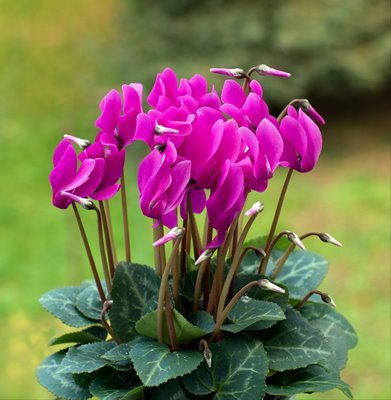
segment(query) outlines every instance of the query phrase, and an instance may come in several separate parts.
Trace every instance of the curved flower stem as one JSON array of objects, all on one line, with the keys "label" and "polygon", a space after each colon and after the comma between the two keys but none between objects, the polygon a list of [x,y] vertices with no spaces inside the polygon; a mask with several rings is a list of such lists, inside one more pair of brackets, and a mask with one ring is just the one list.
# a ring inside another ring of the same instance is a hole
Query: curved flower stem
[{"label": "curved flower stem", "polygon": [[211,335],[208,341],[210,343],[214,340],[220,331],[222,325],[227,317],[229,313],[240,298],[249,290],[253,287],[259,285],[259,281],[252,281],[240,289],[233,297],[216,319],[216,322],[214,330]]},{"label": "curved flower stem", "polygon": [[295,308],[298,309],[302,307],[309,299],[312,295],[317,294],[320,296],[323,302],[333,307],[336,307],[336,304],[328,293],[322,292],[318,290],[312,290],[305,296],[304,296],[302,300],[295,305]]},{"label": "curved flower stem", "polygon": [[[158,247],[154,247],[153,249],[154,253],[154,257],[155,271],[158,276],[161,276],[162,274],[162,269],[160,257],[160,251]],[[153,241],[156,242],[159,238],[157,228],[152,228],[153,230]]]},{"label": "curved flower stem", "polygon": [[103,307],[101,313],[101,320],[106,330],[117,344],[119,344],[120,343],[118,338],[114,331],[113,331],[111,327],[108,323],[106,319],[106,315],[107,311],[111,309],[112,303],[112,301],[106,301],[103,303]]},{"label": "curved flower stem", "polygon": [[191,202],[189,200],[188,204],[190,227],[192,237],[194,253],[194,259],[197,260],[200,254],[201,250],[201,242],[199,233],[194,213],[191,206]]},{"label": "curved flower stem", "polygon": [[[276,267],[274,271],[273,271],[271,275],[271,279],[275,279],[280,273],[282,269],[290,255],[292,253],[296,246],[293,242],[287,249],[283,255],[276,261]],[[299,236],[300,240],[302,240],[310,236],[317,235],[319,234],[315,232],[310,232]]]},{"label": "curved flower stem", "polygon": [[[158,247],[160,260],[160,263],[162,274],[166,265],[166,259],[165,246],[164,244]],[[157,228],[158,239],[162,238],[164,235],[164,228],[162,223],[160,222]]]},{"label": "curved flower stem", "polygon": [[223,284],[224,276],[224,271],[225,257],[228,251],[233,234],[235,229],[238,222],[239,214],[234,220],[231,226],[223,244],[218,250],[217,260],[217,264],[210,295],[207,310],[211,314],[215,308],[216,313],[217,311],[217,302],[220,295]]},{"label": "curved flower stem", "polygon": [[106,257],[104,241],[102,227],[102,219],[101,214],[99,210],[95,205],[94,208],[95,212],[96,210],[97,218],[98,231],[99,245],[100,251],[103,270],[105,277],[106,283],[109,293],[111,292],[111,279]]},{"label": "curved flower stem", "polygon": [[181,249],[181,258],[180,256],[181,264],[181,276],[183,280],[185,279],[186,269],[186,247],[187,235],[186,233],[188,229],[188,221],[186,218],[184,221],[183,219],[183,224],[182,226],[185,232],[184,236],[183,237]]},{"label": "curved flower stem", "polygon": [[107,218],[107,222],[109,231],[109,234],[112,252],[114,265],[115,267],[118,263],[118,260],[116,250],[114,236],[113,232],[111,214],[109,200],[105,200],[104,203]]},{"label": "curved flower stem", "polygon": [[176,257],[173,262],[172,269],[172,283],[173,297],[175,306],[178,310],[179,304],[179,257]]},{"label": "curved flower stem", "polygon": [[168,287],[166,288],[165,301],[165,313],[170,340],[171,347],[172,351],[174,351],[178,350],[178,346],[176,333],[171,306],[171,301],[168,289]]},{"label": "curved flower stem", "polygon": [[76,204],[72,201],[72,206],[79,229],[84,245],[90,265],[99,295],[103,305],[106,300],[106,298],[99,276],[95,262],[92,253],[86,234],[79,212],[78,212]]},{"label": "curved flower stem", "polygon": [[[270,248],[275,232],[283,204],[293,171],[293,169],[289,169],[282,189],[277,206],[269,233],[267,241],[265,248],[266,253],[269,253]],[[259,272],[261,275],[265,274],[266,268],[266,260],[265,262],[266,257],[264,257],[261,262],[259,268]]]},{"label": "curved flower stem", "polygon": [[121,181],[121,198],[122,206],[123,228],[124,235],[125,251],[126,262],[131,262],[131,250],[130,243],[129,224],[128,220],[127,199],[126,194],[125,177],[125,173],[123,172],[121,176],[120,183]]},{"label": "curved flower stem", "polygon": [[110,272],[111,278],[113,278],[115,270],[114,267],[114,262],[112,249],[111,244],[110,236],[105,208],[103,201],[99,201],[100,210],[102,218],[103,227],[106,245],[108,261]]},{"label": "curved flower stem", "polygon": [[164,307],[166,292],[168,288],[168,280],[171,268],[174,263],[174,259],[178,256],[178,252],[182,237],[178,237],[175,241],[170,257],[166,266],[163,273],[160,285],[158,300],[157,315],[157,334],[159,342],[163,343],[164,339],[163,332],[163,321]]},{"label": "curved flower stem", "polygon": [[258,214],[255,214],[250,217],[245,226],[240,236],[239,240],[237,244],[237,248],[228,273],[223,286],[220,297],[217,310],[217,318],[222,313],[228,294],[230,286],[237,271],[240,265],[241,257],[241,252],[243,245],[245,239],[255,219]]}]

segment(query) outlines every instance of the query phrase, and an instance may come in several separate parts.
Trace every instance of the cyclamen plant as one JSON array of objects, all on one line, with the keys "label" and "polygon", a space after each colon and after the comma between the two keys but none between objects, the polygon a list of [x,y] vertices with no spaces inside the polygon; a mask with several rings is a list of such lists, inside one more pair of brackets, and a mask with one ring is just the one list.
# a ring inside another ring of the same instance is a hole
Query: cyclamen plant
[{"label": "cyclamen plant", "polygon": [[[277,232],[277,224],[292,173],[312,171],[323,147],[320,126],[325,122],[306,99],[296,99],[290,102],[277,118],[271,116],[260,83],[252,78],[254,73],[287,78],[290,74],[260,64],[246,72],[241,69],[213,68],[212,72],[228,76],[220,94],[200,75],[178,81],[174,72],[168,68],[157,75],[155,83],[147,98],[150,109],[143,111],[142,84],[134,83],[122,86],[122,94],[112,89],[102,100],[96,126],[99,131],[93,143],[66,134],[56,148],[53,157],[54,167],[50,175],[54,205],[60,209],[73,208],[94,280],[84,282],[79,286],[50,290],[39,299],[43,307],[67,325],[79,329],[53,339],[49,345],[63,345],[61,349],[45,359],[37,369],[38,381],[58,398],[81,400],[95,396],[101,399],[255,399],[283,399],[299,393],[310,393],[338,388],[349,398],[353,398],[348,386],[338,376],[346,364],[348,350],[357,344],[356,334],[345,318],[335,310],[335,304],[330,295],[317,289],[327,272],[327,262],[320,256],[306,250],[302,241],[311,235],[336,246],[342,245],[328,233],[311,232],[300,235],[288,230]],[[144,142],[150,150],[137,169],[141,212],[153,220],[154,268],[132,262],[124,170],[126,148],[137,140]],[[258,201],[246,211],[245,203],[250,191],[264,192],[277,168],[287,168],[287,174],[268,235],[246,242],[247,235],[254,221],[264,208]],[[125,260],[118,263],[108,200],[121,191]],[[82,222],[78,206],[96,213],[101,265],[99,271]],[[195,215],[205,213],[202,234]]]}]

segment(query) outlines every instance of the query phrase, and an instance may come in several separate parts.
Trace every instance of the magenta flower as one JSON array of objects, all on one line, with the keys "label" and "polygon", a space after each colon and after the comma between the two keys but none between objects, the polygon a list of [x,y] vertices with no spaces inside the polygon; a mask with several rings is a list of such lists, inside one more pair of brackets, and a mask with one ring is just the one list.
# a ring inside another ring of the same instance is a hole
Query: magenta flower
[{"label": "magenta flower", "polygon": [[267,104],[262,98],[263,92],[262,87],[257,81],[253,80],[249,83],[250,92],[247,96],[238,81],[230,80],[226,80],[224,84],[221,96],[223,103],[220,110],[227,114],[237,122],[239,126],[244,126],[254,130],[263,119],[269,116],[269,112]]},{"label": "magenta flower", "polygon": [[149,141],[144,137],[143,128],[145,121],[142,110],[142,85],[137,83],[122,86],[123,101],[119,92],[115,90],[111,90],[101,101],[100,106],[101,114],[96,121],[96,126],[101,130],[99,137],[102,144],[115,144],[118,149],[121,149],[132,143],[135,140],[140,140]]},{"label": "magenta flower", "polygon": [[246,75],[245,71],[239,68],[210,68],[210,72],[217,74],[228,76],[236,78],[242,78],[246,77]]},{"label": "magenta flower", "polygon": [[290,106],[287,114],[282,120],[280,126],[281,135],[284,142],[284,150],[281,159],[287,163],[289,167],[301,172],[307,172],[313,169],[319,157],[322,147],[322,138],[320,130],[314,121],[300,108],[298,112],[294,107]]},{"label": "magenta flower", "polygon": [[71,143],[68,139],[63,139],[58,145],[54,151],[53,160],[54,167],[48,178],[52,187],[52,201],[54,206],[64,209],[68,207],[74,200],[68,197],[64,193],[69,193],[81,198],[89,196],[96,190],[100,183],[103,175],[105,162],[102,158],[90,159],[86,159],[82,161],[79,167],[77,155]]},{"label": "magenta flower", "polygon": [[186,160],[178,160],[176,149],[171,142],[167,142],[167,147],[161,152],[156,149],[149,153],[140,164],[138,172],[138,184],[140,195],[140,204],[143,214],[160,222],[172,229],[177,224],[176,209],[185,194],[185,190],[190,178],[190,162]]}]

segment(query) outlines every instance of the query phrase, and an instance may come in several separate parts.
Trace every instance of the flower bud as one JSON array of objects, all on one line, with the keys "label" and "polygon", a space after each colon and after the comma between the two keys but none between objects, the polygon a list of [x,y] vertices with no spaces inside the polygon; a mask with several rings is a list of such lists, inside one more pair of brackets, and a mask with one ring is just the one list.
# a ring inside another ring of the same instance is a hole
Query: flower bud
[{"label": "flower bud", "polygon": [[65,134],[64,137],[64,138],[69,140],[77,145],[82,149],[84,150],[88,147],[89,147],[91,143],[90,142],[89,140],[83,139],[70,135]]},{"label": "flower bud", "polygon": [[195,262],[195,265],[199,265],[200,264],[204,261],[210,258],[213,254],[215,250],[214,248],[208,248],[204,250],[199,257]]},{"label": "flower bud", "polygon": [[322,293],[321,296],[322,301],[325,302],[325,303],[330,305],[335,308],[336,307],[336,303],[333,300],[330,295],[326,293]]},{"label": "flower bud", "polygon": [[262,64],[257,66],[253,69],[260,75],[267,76],[275,76],[284,78],[288,78],[292,75],[290,73],[280,70],[275,69],[268,66],[264,64]]},{"label": "flower bud", "polygon": [[61,195],[67,197],[76,202],[80,204],[84,209],[89,210],[94,209],[95,207],[94,203],[90,200],[73,194],[65,191],[61,191]]},{"label": "flower bud", "polygon": [[246,216],[250,216],[258,214],[263,211],[264,207],[264,206],[261,202],[257,201],[259,202],[254,203],[251,208],[247,211],[245,213]]},{"label": "flower bud", "polygon": [[307,99],[303,99],[305,100],[300,101],[300,105],[302,108],[308,115],[313,121],[320,125],[324,125],[325,124],[325,120],[324,119],[314,108]]},{"label": "flower bud", "polygon": [[233,77],[239,79],[245,78],[247,76],[246,75],[245,71],[239,68],[231,68],[233,69],[227,68],[210,68],[210,72],[217,74]]},{"label": "flower bud", "polygon": [[155,128],[155,134],[159,135],[164,134],[178,134],[179,132],[177,129],[165,127],[161,125],[156,125]]},{"label": "flower bud", "polygon": [[258,281],[258,286],[262,288],[263,289],[274,291],[274,292],[284,294],[285,292],[285,290],[269,281],[268,279],[262,279]]},{"label": "flower bud", "polygon": [[292,232],[287,232],[287,238],[294,244],[303,250],[305,250],[305,246],[304,245],[296,233]]},{"label": "flower bud", "polygon": [[326,242],[334,245],[339,247],[343,247],[343,245],[329,234],[327,233],[321,233],[317,236],[324,242]]},{"label": "flower bud", "polygon": [[153,246],[156,247],[160,246],[172,240],[174,240],[182,236],[183,236],[184,230],[183,228],[175,227],[172,229],[165,235],[164,236],[153,243]]}]

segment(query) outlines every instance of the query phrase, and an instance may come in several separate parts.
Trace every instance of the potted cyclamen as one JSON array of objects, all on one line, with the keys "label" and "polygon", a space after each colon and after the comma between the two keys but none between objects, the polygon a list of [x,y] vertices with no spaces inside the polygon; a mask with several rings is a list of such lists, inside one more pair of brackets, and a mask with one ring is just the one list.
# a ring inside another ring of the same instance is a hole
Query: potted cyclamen
[{"label": "potted cyclamen", "polygon": [[[212,69],[216,74],[229,75],[220,94],[200,75],[178,81],[171,68],[159,73],[147,99],[150,109],[142,111],[142,84],[123,85],[123,96],[113,89],[102,100],[96,126],[100,130],[93,143],[66,135],[55,150],[50,181],[53,191],[53,204],[62,209],[72,206],[86,251],[94,280],[84,282],[79,286],[51,290],[39,299],[44,308],[67,325],[78,329],[53,339],[50,344],[66,347],[46,358],[37,369],[38,381],[59,398],[81,400],[95,396],[102,399],[280,399],[294,395],[338,388],[349,398],[353,398],[348,386],[338,376],[346,363],[348,350],[356,345],[356,334],[344,317],[336,311],[332,297],[316,289],[328,271],[327,262],[321,256],[305,250],[303,240],[314,234],[322,241],[341,247],[339,242],[327,233],[311,232],[300,236],[288,230],[277,232],[277,224],[292,171],[308,172],[316,165],[323,141],[318,126],[325,122],[305,98],[293,100],[276,119],[271,116],[258,81],[251,79],[253,74],[289,77],[288,73],[260,65],[245,72],[240,69]],[[136,139],[145,142],[150,150],[137,169],[141,211],[153,220],[154,244],[154,268],[136,263],[131,258],[124,172],[125,151]],[[270,229],[266,236],[246,242],[247,232],[264,207],[259,201],[246,210],[246,197],[252,191],[263,192],[278,167],[287,168],[287,175]],[[108,200],[119,191],[122,199],[124,238],[126,246],[125,260],[118,263]],[[101,263],[98,268],[82,223],[79,207],[96,212]],[[205,213],[203,228],[199,229],[194,213]]]}]

